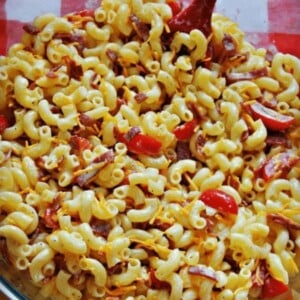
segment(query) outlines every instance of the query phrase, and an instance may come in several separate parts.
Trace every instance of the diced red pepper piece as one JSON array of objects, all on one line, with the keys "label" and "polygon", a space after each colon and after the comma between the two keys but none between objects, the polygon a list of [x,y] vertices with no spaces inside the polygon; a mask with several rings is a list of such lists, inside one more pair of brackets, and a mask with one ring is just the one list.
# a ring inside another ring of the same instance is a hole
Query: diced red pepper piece
[{"label": "diced red pepper piece", "polygon": [[206,205],[211,207],[219,211],[224,213],[228,213],[236,215],[238,212],[238,206],[235,200],[232,196],[225,192],[221,190],[217,189],[210,189],[206,190],[201,194],[199,199],[205,203]]},{"label": "diced red pepper piece", "polygon": [[193,134],[195,129],[198,124],[198,120],[197,119],[193,119],[193,120],[187,122],[175,128],[173,132],[178,140],[186,140],[190,138]]},{"label": "diced red pepper piece", "polygon": [[249,105],[249,108],[251,113],[255,119],[261,119],[264,124],[268,129],[273,130],[283,130],[287,129],[293,124],[295,120],[294,117],[282,114],[270,108],[268,108],[260,103],[256,101],[255,101]]},{"label": "diced red pepper piece", "polygon": [[168,23],[171,32],[179,31],[188,33],[194,29],[198,29],[202,31],[205,36],[209,36],[212,30],[211,27],[211,18],[215,4],[216,0],[193,0],[186,8],[182,10],[171,19]]}]

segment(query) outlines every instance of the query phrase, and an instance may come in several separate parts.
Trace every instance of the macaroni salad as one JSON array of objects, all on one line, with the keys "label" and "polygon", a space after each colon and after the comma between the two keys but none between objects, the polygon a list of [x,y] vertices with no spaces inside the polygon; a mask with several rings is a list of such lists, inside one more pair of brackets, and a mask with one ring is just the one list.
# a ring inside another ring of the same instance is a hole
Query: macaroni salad
[{"label": "macaroni salad", "polygon": [[215,1],[194,1],[184,9],[174,0],[104,0],[95,11],[81,11],[61,17],[46,13],[25,26],[22,41],[12,46],[6,56],[0,56],[0,251],[3,258],[18,271],[27,273],[42,297],[53,299],[119,299],[224,300],[265,299],[289,292],[289,282],[300,270],[300,101],[299,97],[300,61],[297,57],[254,47],[246,41],[245,35],[233,21],[213,11]]}]

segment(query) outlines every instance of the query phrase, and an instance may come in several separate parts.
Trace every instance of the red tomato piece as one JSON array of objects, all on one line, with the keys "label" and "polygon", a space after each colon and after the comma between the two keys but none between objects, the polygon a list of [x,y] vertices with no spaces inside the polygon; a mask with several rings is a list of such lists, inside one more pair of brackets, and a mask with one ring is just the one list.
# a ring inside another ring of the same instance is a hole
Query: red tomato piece
[{"label": "red tomato piece", "polygon": [[300,157],[296,156],[295,155],[288,152],[283,152],[275,155],[270,158],[265,160],[259,168],[255,172],[258,177],[262,177],[266,182],[270,181],[272,179],[281,177],[282,178],[286,177],[286,176],[292,167],[299,162],[300,158]]},{"label": "red tomato piece", "polygon": [[0,117],[0,134],[2,134],[5,129],[9,127],[9,123],[7,117],[5,115],[1,114]]},{"label": "red tomato piece", "polygon": [[265,298],[275,297],[288,291],[289,289],[289,287],[287,285],[280,281],[272,277],[268,277],[265,281],[262,291],[262,297]]},{"label": "red tomato piece", "polygon": [[117,140],[125,144],[130,152],[137,154],[142,154],[146,155],[153,156],[160,154],[162,145],[162,143],[154,137],[141,133],[139,128],[137,127],[133,127],[126,133],[121,133],[116,127],[115,130],[115,135]]},{"label": "red tomato piece", "polygon": [[228,213],[236,215],[238,212],[238,206],[235,200],[232,196],[225,192],[221,190],[215,189],[209,189],[204,191],[201,195],[199,199],[205,203],[206,205],[211,207],[219,211],[224,213]]},{"label": "red tomato piece", "polygon": [[282,114],[270,108],[268,108],[260,103],[256,101],[249,105],[250,111],[255,119],[261,119],[264,124],[268,129],[273,130],[284,130],[288,128],[293,124],[295,120],[294,117]]},{"label": "red tomato piece", "polygon": [[194,132],[195,129],[198,123],[197,119],[193,119],[193,120],[187,122],[175,128],[173,132],[178,140],[186,140],[190,138]]},{"label": "red tomato piece", "polygon": [[129,151],[138,154],[142,154],[152,156],[158,155],[161,151],[162,144],[160,141],[153,137],[141,133],[137,133],[131,140],[126,143]]},{"label": "red tomato piece", "polygon": [[174,16],[178,14],[182,9],[182,3],[180,1],[172,0],[167,3],[170,7],[172,11],[172,15]]}]

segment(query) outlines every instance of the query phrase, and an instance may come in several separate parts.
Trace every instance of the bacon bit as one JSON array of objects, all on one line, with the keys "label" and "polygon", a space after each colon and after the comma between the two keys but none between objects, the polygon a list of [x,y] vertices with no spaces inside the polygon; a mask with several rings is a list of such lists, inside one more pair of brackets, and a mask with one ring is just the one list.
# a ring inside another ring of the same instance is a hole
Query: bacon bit
[{"label": "bacon bit", "polygon": [[113,110],[113,111],[110,112],[112,116],[113,116],[118,113],[120,109],[123,104],[127,104],[126,100],[123,98],[119,98],[118,96],[116,106]]},{"label": "bacon bit", "polygon": [[23,30],[27,33],[31,35],[37,35],[40,31],[37,27],[32,24],[28,23],[23,25]]},{"label": "bacon bit", "polygon": [[252,276],[252,285],[255,287],[262,287],[264,284],[265,280],[268,276],[267,269],[265,263],[260,261],[257,268],[256,268],[255,272]]},{"label": "bacon bit", "polygon": [[124,268],[126,265],[126,263],[124,262],[120,262],[115,265],[107,269],[108,274],[110,275],[119,274],[123,272]]},{"label": "bacon bit", "polygon": [[242,132],[241,138],[241,142],[245,142],[248,138],[250,133],[249,134],[249,130],[246,130]]},{"label": "bacon bit", "polygon": [[214,60],[222,64],[224,69],[226,69],[231,65],[227,62],[234,58],[237,54],[237,45],[235,41],[231,35],[225,33],[223,38],[222,41],[221,45],[216,45],[216,47],[214,50]]},{"label": "bacon bit", "polygon": [[230,174],[229,176],[228,174],[227,183],[230,187],[231,186],[237,190],[239,189],[240,183],[239,177],[235,175]]},{"label": "bacon bit", "polygon": [[83,74],[83,70],[81,65],[77,65],[75,61],[68,56],[64,56],[63,59],[67,68],[69,76],[77,80],[81,80],[80,79]]},{"label": "bacon bit", "polygon": [[197,137],[196,142],[196,149],[197,153],[201,153],[202,151],[202,149],[205,144],[207,140],[206,137],[201,134],[200,133]]},{"label": "bacon bit", "polygon": [[149,29],[148,25],[142,22],[136,15],[132,14],[129,18],[132,23],[132,25],[137,34],[143,41],[147,41],[147,40],[149,37]]},{"label": "bacon bit", "polygon": [[88,184],[94,177],[99,171],[101,169],[114,160],[114,154],[112,150],[109,150],[98,157],[94,159],[94,160],[86,169],[80,170],[79,171],[80,174],[77,177],[75,173],[75,175],[74,182],[78,184],[81,188],[82,187]]},{"label": "bacon bit", "polygon": [[268,46],[266,53],[265,59],[269,62],[271,63],[273,61],[274,55],[278,52],[277,48],[273,45],[269,47]]},{"label": "bacon bit", "polygon": [[[107,288],[105,288],[106,293],[114,298],[121,299],[117,296],[121,296],[123,299],[123,296],[131,292],[134,292],[136,290],[136,286],[134,285],[129,286],[119,287],[111,290]],[[106,299],[109,299],[107,296]]]},{"label": "bacon bit", "polygon": [[141,278],[137,278],[135,282],[136,288],[136,295],[146,295],[149,288],[149,285],[148,280]]},{"label": "bacon bit", "polygon": [[197,122],[204,121],[205,121],[206,117],[204,116],[204,112],[202,110],[201,106],[200,106],[193,102],[191,102],[187,104],[188,108],[192,111],[194,118],[195,119],[199,121]]},{"label": "bacon bit", "polygon": [[57,212],[60,208],[61,207],[62,195],[60,192],[53,200],[51,204],[46,208],[43,218],[43,221],[46,227],[48,228],[55,229],[59,228],[59,226],[57,218]]},{"label": "bacon bit", "polygon": [[280,214],[272,213],[270,214],[268,214],[267,217],[269,220],[275,223],[280,224],[288,228],[288,229],[295,230],[300,230],[300,224],[285,216]]},{"label": "bacon bit", "polygon": [[191,159],[192,155],[190,150],[188,142],[180,141],[178,141],[176,145],[177,160],[190,159]]},{"label": "bacon bit", "polygon": [[137,93],[134,98],[136,102],[140,104],[141,103],[143,102],[148,98],[146,94],[141,92],[139,93]]},{"label": "bacon bit", "polygon": [[85,44],[85,40],[83,36],[81,34],[75,33],[59,32],[61,33],[56,33],[54,36],[55,39],[61,39],[64,44],[75,43],[81,44],[83,45]]},{"label": "bacon bit", "polygon": [[91,144],[89,140],[83,137],[76,135],[71,136],[71,137],[69,142],[72,149],[72,150],[82,152],[84,150],[89,149],[91,148]]},{"label": "bacon bit", "polygon": [[75,183],[76,183],[81,187],[83,187],[88,184],[99,171],[99,169],[101,168],[97,169],[96,168],[85,172],[81,174],[75,178]]},{"label": "bacon bit", "polygon": [[52,113],[56,114],[61,112],[60,108],[56,106],[51,106],[50,110],[51,110]]},{"label": "bacon bit", "polygon": [[112,228],[112,225],[109,223],[99,219],[93,218],[90,223],[93,233],[97,236],[101,236],[105,238],[107,238],[107,237],[109,233]]},{"label": "bacon bit", "polygon": [[97,120],[84,113],[80,113],[79,118],[80,123],[85,126],[90,127],[94,125],[97,121]]},{"label": "bacon bit", "polygon": [[102,162],[111,163],[114,161],[114,154],[113,149],[112,151],[111,149],[107,151],[102,154],[96,158],[95,158],[93,162],[96,163]]},{"label": "bacon bit", "polygon": [[151,288],[158,289],[168,289],[170,288],[170,284],[168,282],[159,280],[155,275],[155,270],[154,268],[150,268],[149,273],[149,283]]},{"label": "bacon bit", "polygon": [[58,65],[50,69],[46,74],[47,77],[50,78],[57,78],[58,76],[58,74],[56,72],[62,67],[61,63],[60,65]]},{"label": "bacon bit", "polygon": [[216,225],[218,222],[214,216],[208,217],[210,216],[206,217],[207,224],[206,225],[205,229],[207,233],[211,236],[215,235],[214,234],[214,229]]},{"label": "bacon bit", "polygon": [[81,137],[83,137],[87,139],[92,135],[98,135],[99,133],[99,131],[97,127],[97,123],[96,122],[95,126],[91,127],[80,127],[75,128],[72,132],[73,135],[77,135]]},{"label": "bacon bit", "polygon": [[38,157],[35,161],[37,167],[41,169],[44,169],[45,167],[45,161],[43,157]]},{"label": "bacon bit", "polygon": [[217,278],[216,273],[212,270],[208,268],[205,266],[199,265],[195,265],[197,266],[189,266],[188,268],[188,272],[191,276],[192,275],[202,276],[213,281],[217,282]]},{"label": "bacon bit", "polygon": [[170,48],[171,43],[172,43],[174,37],[173,33],[170,33],[164,32],[164,34],[160,37],[162,48],[164,51],[168,51]]},{"label": "bacon bit", "polygon": [[172,226],[172,224],[165,221],[159,220],[160,219],[155,219],[153,223],[153,227],[160,229],[161,231],[165,231],[166,230]]},{"label": "bacon bit", "polygon": [[65,257],[64,255],[60,253],[56,253],[53,259],[56,267],[59,270],[66,269],[66,264]]},{"label": "bacon bit", "polygon": [[289,148],[291,147],[291,143],[287,136],[285,134],[277,132],[270,132],[267,137],[266,140],[266,144],[270,146],[282,146],[285,148]]},{"label": "bacon bit", "polygon": [[91,75],[90,82],[90,86],[94,89],[98,89],[99,87],[100,81],[100,77],[98,73],[97,75],[96,71],[93,75],[92,77]]},{"label": "bacon bit", "polygon": [[105,53],[106,53],[107,57],[113,62],[116,62],[118,60],[119,56],[117,52],[111,49],[107,49]]},{"label": "bacon bit", "polygon": [[226,72],[225,76],[229,84],[240,81],[245,80],[249,80],[256,79],[260,77],[266,76],[268,75],[268,71],[266,67],[264,67],[259,69],[243,73],[233,72]]},{"label": "bacon bit", "polygon": [[57,78],[58,76],[58,74],[56,73],[62,66],[62,64],[58,64],[60,65],[57,65],[51,68],[46,74],[47,77],[50,78]]},{"label": "bacon bit", "polygon": [[235,41],[232,36],[226,33],[225,32],[224,37],[222,40],[222,45],[225,52],[225,54],[227,57],[231,57],[235,55],[237,52],[237,46]]},{"label": "bacon bit", "polygon": [[58,78],[58,74],[55,72],[50,70],[50,71],[46,73],[46,76],[51,79],[53,79]]},{"label": "bacon bit", "polygon": [[139,127],[135,126],[131,128],[130,129],[124,136],[127,141],[129,141],[133,139],[134,137],[135,136],[141,132],[141,129]]}]

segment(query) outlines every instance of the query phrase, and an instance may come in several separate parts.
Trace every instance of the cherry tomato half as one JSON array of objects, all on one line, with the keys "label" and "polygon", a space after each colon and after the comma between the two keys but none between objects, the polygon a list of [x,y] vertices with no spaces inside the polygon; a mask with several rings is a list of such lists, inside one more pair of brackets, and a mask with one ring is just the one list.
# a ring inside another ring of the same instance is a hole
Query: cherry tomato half
[{"label": "cherry tomato half", "polygon": [[118,130],[116,130],[116,139],[121,142],[125,144],[130,152],[137,154],[142,154],[152,156],[159,155],[161,151],[162,144],[160,141],[153,137],[142,133],[137,129],[135,129],[133,133],[134,134],[122,133],[118,132]]},{"label": "cherry tomato half", "polygon": [[257,176],[257,177],[261,177],[267,182],[275,178],[285,178],[293,166],[299,162],[300,158],[300,157],[296,156],[295,155],[288,152],[283,152],[275,155],[265,160],[262,164],[255,172]]},{"label": "cherry tomato half", "polygon": [[170,6],[170,7],[172,11],[172,15],[174,16],[178,14],[181,11],[182,7],[182,3],[180,1],[176,0],[171,0],[166,3]]},{"label": "cherry tomato half", "polygon": [[294,122],[294,118],[290,116],[282,114],[272,109],[266,107],[260,103],[256,101],[249,105],[250,110],[252,114],[255,119],[261,119],[264,124],[268,129],[275,130],[284,130],[290,127]]},{"label": "cherry tomato half", "polygon": [[238,212],[238,206],[235,200],[232,196],[225,192],[221,190],[215,189],[209,189],[204,191],[201,195],[199,199],[205,203],[206,205],[211,207],[219,211],[224,213],[228,213],[236,215]]}]

